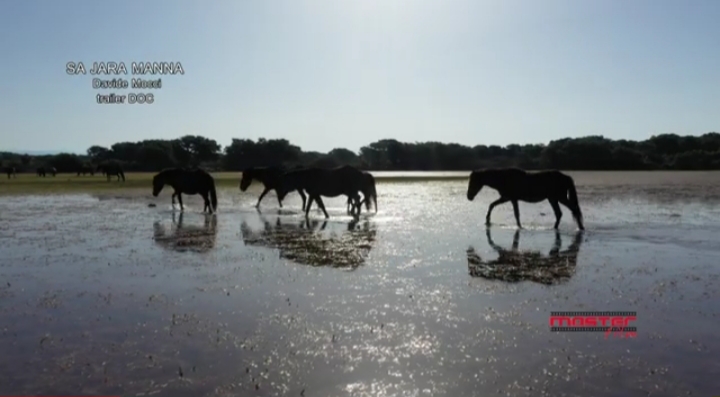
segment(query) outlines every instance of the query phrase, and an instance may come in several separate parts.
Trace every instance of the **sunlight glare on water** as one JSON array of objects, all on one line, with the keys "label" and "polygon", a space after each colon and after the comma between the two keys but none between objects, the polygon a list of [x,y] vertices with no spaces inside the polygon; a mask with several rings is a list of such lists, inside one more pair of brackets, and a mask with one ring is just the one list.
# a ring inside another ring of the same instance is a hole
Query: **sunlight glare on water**
[{"label": "sunlight glare on water", "polygon": [[[496,207],[489,230],[484,225],[485,211],[498,194],[486,187],[472,203],[465,196],[467,181],[378,183],[378,212],[364,210],[357,222],[346,214],[345,199],[325,199],[330,220],[314,209],[306,222],[297,193],[289,194],[280,210],[273,192],[255,209],[260,189],[219,189],[219,214],[201,215],[202,201],[196,197],[185,197],[186,212],[171,211],[169,193],[153,199],[146,191],[96,197],[92,195],[8,197],[0,201],[0,239],[4,250],[0,265],[1,391],[16,394],[77,394],[79,384],[84,394],[221,396],[242,394],[326,396],[521,395],[698,395],[716,392],[720,385],[712,374],[720,371],[714,352],[720,347],[717,331],[719,289],[717,236],[720,231],[719,179],[702,173],[680,181],[662,173],[634,174],[574,173],[587,230],[579,234],[566,208],[558,235],[551,229],[555,219],[548,203],[519,205],[524,230],[516,232],[511,204]],[[638,312],[638,338],[607,340],[599,333],[549,333],[550,311],[623,310]]]}]

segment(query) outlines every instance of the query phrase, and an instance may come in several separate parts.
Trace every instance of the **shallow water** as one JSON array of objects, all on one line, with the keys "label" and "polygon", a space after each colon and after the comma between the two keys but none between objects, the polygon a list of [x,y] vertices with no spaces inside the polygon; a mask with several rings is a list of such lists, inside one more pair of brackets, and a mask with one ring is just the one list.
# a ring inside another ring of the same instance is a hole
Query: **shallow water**
[{"label": "shallow water", "polygon": [[[0,394],[210,395],[401,396],[439,395],[656,396],[713,395],[720,393],[719,335],[720,267],[720,173],[574,173],[588,231],[579,235],[566,208],[558,235],[551,229],[554,219],[549,204],[520,204],[524,229],[516,233],[510,204],[496,207],[489,230],[483,225],[486,208],[497,194],[484,189],[474,202],[467,202],[465,181],[390,183],[378,185],[380,211],[362,215],[358,222],[346,215],[343,199],[325,200],[331,217],[327,222],[315,211],[305,223],[297,194],[290,194],[280,210],[272,192],[255,211],[259,188],[220,190],[220,214],[203,216],[201,200],[187,197],[185,213],[171,210],[169,192],[154,200],[147,191],[125,191],[103,195],[3,197],[0,202],[0,379]],[[550,333],[547,319],[551,311],[590,311],[637,311],[637,338],[605,338],[602,333]]]}]

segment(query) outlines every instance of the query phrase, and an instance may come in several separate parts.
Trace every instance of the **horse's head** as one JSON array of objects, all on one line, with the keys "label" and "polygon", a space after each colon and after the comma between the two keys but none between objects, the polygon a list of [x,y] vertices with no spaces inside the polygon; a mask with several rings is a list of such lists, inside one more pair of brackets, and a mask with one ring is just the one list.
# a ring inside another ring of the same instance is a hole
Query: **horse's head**
[{"label": "horse's head", "polygon": [[484,171],[473,171],[470,176],[468,185],[467,196],[468,201],[472,201],[480,191],[485,184],[484,175]]},{"label": "horse's head", "polygon": [[164,175],[161,173],[154,176],[153,181],[153,197],[157,197],[163,188],[165,184]]},{"label": "horse's head", "polygon": [[242,177],[240,183],[240,190],[245,192],[250,185],[253,179],[253,168],[248,168],[242,171]]}]

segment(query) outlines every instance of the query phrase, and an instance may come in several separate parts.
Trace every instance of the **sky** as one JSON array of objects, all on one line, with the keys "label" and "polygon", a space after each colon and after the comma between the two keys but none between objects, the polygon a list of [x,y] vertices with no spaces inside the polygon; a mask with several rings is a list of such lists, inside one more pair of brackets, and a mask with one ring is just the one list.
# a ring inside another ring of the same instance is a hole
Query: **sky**
[{"label": "sky", "polygon": [[[661,133],[696,135],[720,130],[720,23],[720,1],[692,0],[277,0],[207,1],[169,0],[106,2],[86,0],[18,0],[0,2],[0,151],[67,151],[84,153],[89,146],[147,139],[171,139],[188,134],[208,136],[224,146],[234,138],[284,138],[306,150],[328,151],[341,146],[356,151],[362,146],[381,139],[452,142],[470,145],[505,145],[513,143],[546,143],[554,139],[592,135],[618,139],[642,140]],[[162,79],[161,89],[93,89],[92,79]],[[132,75],[131,62],[180,62],[184,75]],[[153,104],[97,104],[96,95],[153,92]],[[90,75],[93,62],[125,62],[128,75]],[[83,62],[88,74],[68,75],[67,62]]]}]

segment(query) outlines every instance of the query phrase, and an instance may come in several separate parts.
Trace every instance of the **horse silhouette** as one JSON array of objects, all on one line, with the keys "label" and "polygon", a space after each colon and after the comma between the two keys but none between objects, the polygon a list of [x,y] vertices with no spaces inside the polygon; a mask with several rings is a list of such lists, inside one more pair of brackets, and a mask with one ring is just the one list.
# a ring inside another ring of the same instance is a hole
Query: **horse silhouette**
[{"label": "horse silhouette", "polygon": [[94,171],[92,166],[87,165],[83,165],[83,166],[78,167],[77,172],[77,176],[91,174],[89,175],[94,176]]},{"label": "horse silhouette", "polygon": [[571,210],[573,216],[580,230],[584,230],[582,213],[579,205],[574,181],[571,177],[556,170],[542,171],[532,173],[516,168],[498,168],[494,169],[475,170],[471,172],[468,186],[467,195],[468,200],[472,201],[484,186],[488,186],[498,191],[500,198],[490,204],[486,217],[486,225],[490,225],[491,213],[495,206],[510,201],[513,206],[514,214],[518,228],[522,228],[520,221],[518,201],[537,203],[548,199],[556,216],[554,228],[558,228],[562,216],[562,212],[558,203],[562,204]]},{"label": "horse silhouette", "polygon": [[42,166],[38,168],[37,168],[36,172],[39,177],[46,177],[47,173],[49,173],[54,177],[56,176],[57,172],[56,168],[54,167],[50,167]]},{"label": "horse silhouette", "polygon": [[[327,219],[329,217],[321,197],[334,197],[345,195],[355,203],[353,207],[353,216],[358,217],[360,212],[360,201],[359,194],[365,187],[365,176],[361,170],[351,166],[347,165],[328,169],[314,167],[290,171],[282,174],[280,186],[277,190],[281,201],[289,191],[301,189],[305,191],[310,198],[304,210],[307,218],[313,202],[317,202]],[[358,213],[354,212],[356,208]]]},{"label": "horse silhouette", "polygon": [[181,194],[193,195],[197,194],[201,195],[204,201],[204,205],[203,212],[216,212],[217,208],[217,197],[214,179],[209,173],[201,169],[166,168],[153,177],[153,196],[157,197],[166,184],[175,189],[171,197],[173,208],[175,205],[175,197],[177,197],[181,210],[184,210]]},{"label": "horse silhouette", "polygon": [[[263,184],[264,188],[255,207],[259,207],[262,200],[268,192],[272,190],[276,191],[279,207],[282,208],[282,200],[277,190],[280,186],[282,175],[286,172],[283,168],[271,166],[269,167],[251,167],[247,168],[242,172],[242,176],[239,187],[241,191],[245,192],[251,184],[253,180],[257,180]],[[306,196],[302,189],[296,189],[302,199],[302,210],[305,210],[306,202]]]},{"label": "horse silhouette", "polygon": [[8,166],[4,168],[4,170],[7,175],[7,177],[8,179],[13,178],[17,178],[17,172],[16,167],[12,166]]},{"label": "horse silhouette", "polygon": [[110,181],[111,176],[116,176],[118,181],[122,179],[123,183],[125,180],[125,176],[121,166],[118,164],[113,162],[98,165],[96,170],[101,172],[107,177],[107,181]]}]

